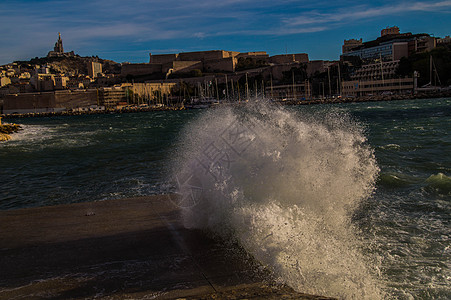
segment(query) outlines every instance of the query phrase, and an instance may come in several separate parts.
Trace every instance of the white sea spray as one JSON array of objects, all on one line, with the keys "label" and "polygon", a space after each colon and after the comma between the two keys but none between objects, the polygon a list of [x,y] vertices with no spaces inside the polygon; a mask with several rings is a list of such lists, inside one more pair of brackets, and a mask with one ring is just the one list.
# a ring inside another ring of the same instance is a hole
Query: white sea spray
[{"label": "white sea spray", "polygon": [[299,291],[349,299],[378,299],[384,297],[376,280],[378,266],[374,264],[374,259],[365,256],[362,244],[351,221],[351,215],[361,201],[368,198],[372,193],[379,170],[376,164],[373,151],[368,145],[361,126],[342,113],[333,112],[319,115],[303,115],[275,105],[260,102],[240,108],[226,108],[210,111],[188,126],[184,131],[174,173],[178,180],[178,191],[181,195],[185,227],[208,229],[228,239],[235,239],[250,253],[283,281]]}]

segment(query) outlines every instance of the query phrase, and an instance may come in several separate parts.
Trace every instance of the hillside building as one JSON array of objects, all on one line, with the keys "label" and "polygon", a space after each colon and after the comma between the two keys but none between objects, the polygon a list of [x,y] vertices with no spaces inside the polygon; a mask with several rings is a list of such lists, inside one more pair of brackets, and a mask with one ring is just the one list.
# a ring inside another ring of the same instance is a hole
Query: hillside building
[{"label": "hillside building", "polygon": [[91,78],[96,78],[102,75],[102,64],[98,62],[88,62],[87,66],[88,70],[88,76]]},{"label": "hillside building", "polygon": [[63,76],[54,76],[54,89],[57,90],[62,90],[67,88],[67,82],[69,81],[69,77]]},{"label": "hillside building", "polygon": [[437,43],[436,39],[427,34],[400,33],[399,28],[395,26],[381,29],[381,36],[375,40],[361,43],[361,40],[346,40],[342,48],[343,52],[341,60],[354,64],[355,60],[361,60],[362,65],[351,74],[351,81],[342,82],[342,95],[354,97],[388,93],[391,94],[397,94],[412,93],[414,87],[413,78],[396,78],[396,71],[398,67],[400,59],[418,53],[432,50],[436,47]]},{"label": "hillside building", "polygon": [[344,54],[349,52],[356,48],[357,48],[363,45],[362,38],[358,39],[360,40],[354,39],[344,40],[344,43],[342,47],[342,53]]},{"label": "hillside building", "polygon": [[6,77],[0,77],[0,87],[1,87],[11,84],[11,82],[10,78],[9,78],[5,76]]},{"label": "hillside building", "polygon": [[394,27],[388,27],[384,29],[381,30],[381,37],[388,35],[399,35],[400,33],[400,31],[398,27],[396,26],[392,26]]},{"label": "hillside building", "polygon": [[55,88],[55,78],[54,80],[55,75],[51,74],[42,74],[38,73],[34,75],[33,75],[31,79],[30,80],[30,84],[32,84],[35,90],[38,91],[53,91]]},{"label": "hillside building", "polygon": [[437,39],[437,44],[439,45],[450,44],[451,42],[451,37],[449,36],[444,36],[446,37]]},{"label": "hillside building", "polygon": [[346,60],[346,57],[358,56],[364,63],[373,63],[378,60],[389,61],[399,60],[403,57],[407,57],[412,54],[431,50],[436,47],[436,39],[427,34],[399,33],[399,28],[395,26],[386,28],[381,31],[381,36],[375,40],[362,43],[361,40],[345,40],[341,50],[343,50],[342,59]]}]

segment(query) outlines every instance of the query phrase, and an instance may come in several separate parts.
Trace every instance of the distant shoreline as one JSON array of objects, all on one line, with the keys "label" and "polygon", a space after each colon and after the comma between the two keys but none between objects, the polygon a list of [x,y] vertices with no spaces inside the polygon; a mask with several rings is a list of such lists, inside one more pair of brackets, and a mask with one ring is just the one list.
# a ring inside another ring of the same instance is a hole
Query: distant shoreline
[{"label": "distant shoreline", "polygon": [[[446,92],[432,93],[422,93],[403,95],[380,95],[368,96],[353,98],[355,97],[339,98],[332,98],[308,100],[300,100],[294,101],[290,100],[284,101],[276,101],[275,103],[282,105],[304,105],[327,104],[340,104],[349,103],[370,102],[385,101],[408,100],[422,99],[443,98],[451,97],[451,91]],[[128,113],[142,112],[159,111],[170,111],[183,110],[187,108],[171,107],[128,107],[130,108],[113,109],[109,109],[101,111],[73,111],[51,112],[30,113],[18,114],[1,114],[0,117],[4,119],[15,118],[43,117],[64,116],[107,114]],[[239,104],[239,102],[228,102],[229,105]]]}]

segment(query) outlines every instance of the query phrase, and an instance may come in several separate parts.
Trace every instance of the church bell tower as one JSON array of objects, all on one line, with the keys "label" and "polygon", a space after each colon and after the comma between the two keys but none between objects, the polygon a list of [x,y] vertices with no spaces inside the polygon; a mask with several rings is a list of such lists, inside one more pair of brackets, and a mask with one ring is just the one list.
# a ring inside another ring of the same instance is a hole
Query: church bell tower
[{"label": "church bell tower", "polygon": [[54,52],[59,53],[64,53],[64,51],[61,37],[61,33],[59,33],[59,37],[56,43],[55,44],[54,48]]}]

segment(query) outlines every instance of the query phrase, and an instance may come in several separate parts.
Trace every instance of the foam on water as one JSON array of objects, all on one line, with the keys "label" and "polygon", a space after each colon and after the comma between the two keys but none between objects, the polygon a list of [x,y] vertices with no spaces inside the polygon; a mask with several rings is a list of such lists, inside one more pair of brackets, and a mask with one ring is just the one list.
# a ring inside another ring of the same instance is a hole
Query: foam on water
[{"label": "foam on water", "polygon": [[33,145],[39,149],[70,148],[90,145],[95,143],[95,139],[94,135],[99,133],[101,130],[92,131],[68,132],[69,124],[43,125],[23,125],[22,123],[21,128],[23,129],[13,134],[9,144],[6,145],[9,147],[16,147]]},{"label": "foam on water", "polygon": [[10,142],[28,142],[26,143],[41,142],[45,140],[52,138],[55,133],[56,133],[56,129],[49,126],[37,125],[28,125],[20,124],[21,128],[18,132],[11,135],[12,139],[11,138]]},{"label": "foam on water", "polygon": [[351,216],[360,203],[372,194],[379,170],[372,150],[368,145],[361,126],[342,113],[332,112],[313,115],[304,114],[266,103],[260,103],[238,108],[222,108],[209,111],[187,126],[183,132],[173,170],[181,197],[185,227],[207,229],[227,239],[236,240],[258,260],[274,272],[281,280],[299,291],[349,299],[378,299],[384,297],[378,278],[378,260],[369,256],[370,241],[361,238],[356,227],[351,223]]}]

